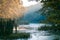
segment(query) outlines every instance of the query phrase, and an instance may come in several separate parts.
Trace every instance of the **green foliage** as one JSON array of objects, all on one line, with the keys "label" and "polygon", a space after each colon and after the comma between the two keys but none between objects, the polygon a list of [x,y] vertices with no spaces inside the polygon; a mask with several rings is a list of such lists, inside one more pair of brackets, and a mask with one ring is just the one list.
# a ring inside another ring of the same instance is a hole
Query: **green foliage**
[{"label": "green foliage", "polygon": [[4,36],[9,35],[12,33],[15,21],[14,20],[6,19],[1,19],[0,17],[0,36]]},{"label": "green foliage", "polygon": [[0,39],[15,39],[23,38],[27,39],[25,38],[30,38],[30,33],[13,33],[7,36],[0,36]]},{"label": "green foliage", "polygon": [[43,14],[47,16],[47,18],[46,22],[56,24],[60,24],[60,0],[42,0],[41,2],[43,3],[43,7],[41,11],[43,12]]},{"label": "green foliage", "polygon": [[30,33],[19,33],[15,34],[11,34],[8,38],[14,39],[15,38],[29,38],[30,37]]},{"label": "green foliage", "polygon": [[39,27],[38,30],[44,30],[55,31],[60,30],[60,26],[45,26],[43,27]]}]

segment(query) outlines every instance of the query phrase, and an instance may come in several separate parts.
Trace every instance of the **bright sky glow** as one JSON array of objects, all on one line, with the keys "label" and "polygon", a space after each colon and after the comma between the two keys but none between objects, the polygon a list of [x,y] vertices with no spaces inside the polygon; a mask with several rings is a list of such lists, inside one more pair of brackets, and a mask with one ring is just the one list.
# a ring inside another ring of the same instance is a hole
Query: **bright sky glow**
[{"label": "bright sky glow", "polygon": [[23,6],[26,7],[37,4],[39,2],[33,1],[28,2],[28,0],[22,0],[23,2]]}]

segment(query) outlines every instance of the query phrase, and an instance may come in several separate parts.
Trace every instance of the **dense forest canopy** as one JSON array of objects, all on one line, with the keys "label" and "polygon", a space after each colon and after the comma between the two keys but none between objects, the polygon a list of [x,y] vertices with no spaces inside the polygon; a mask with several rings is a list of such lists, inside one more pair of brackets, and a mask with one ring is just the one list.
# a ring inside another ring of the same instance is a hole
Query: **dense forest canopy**
[{"label": "dense forest canopy", "polygon": [[43,14],[47,16],[47,20],[44,22],[49,23],[56,24],[60,24],[60,0],[40,0],[41,2],[42,3],[43,3],[42,9],[39,11],[42,11],[42,15]]}]

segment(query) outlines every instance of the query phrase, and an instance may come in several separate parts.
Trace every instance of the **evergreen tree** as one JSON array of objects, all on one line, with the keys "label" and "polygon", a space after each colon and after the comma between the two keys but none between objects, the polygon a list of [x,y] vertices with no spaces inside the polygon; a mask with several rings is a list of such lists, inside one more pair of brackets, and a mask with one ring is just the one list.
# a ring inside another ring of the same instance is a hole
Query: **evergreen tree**
[{"label": "evergreen tree", "polygon": [[60,25],[60,0],[41,0],[42,4],[43,2],[43,8],[39,11],[42,11],[42,15],[43,14],[47,16],[47,18],[46,22],[49,23],[56,24]]}]

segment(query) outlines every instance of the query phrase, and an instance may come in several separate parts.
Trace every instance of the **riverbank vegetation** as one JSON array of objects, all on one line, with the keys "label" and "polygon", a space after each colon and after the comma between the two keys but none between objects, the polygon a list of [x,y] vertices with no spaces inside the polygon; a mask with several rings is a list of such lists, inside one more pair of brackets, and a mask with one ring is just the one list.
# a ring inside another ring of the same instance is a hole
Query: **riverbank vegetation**
[{"label": "riverbank vegetation", "polygon": [[41,30],[47,31],[51,30],[49,31],[58,31],[59,30],[60,32],[60,26],[41,26],[43,27],[39,27],[38,30],[42,31]]},{"label": "riverbank vegetation", "polygon": [[41,14],[46,16],[46,20],[41,22],[44,22],[42,23],[52,24],[52,26],[50,27],[48,26],[47,28],[47,26],[39,28],[37,29],[40,30],[59,30],[60,28],[60,0],[41,0],[41,3],[43,3],[42,8],[38,11],[43,12]]},{"label": "riverbank vegetation", "polygon": [[12,34],[4,36],[0,36],[1,39],[13,39],[24,38],[30,38],[30,33],[12,33]]}]

